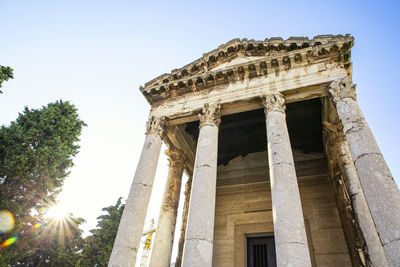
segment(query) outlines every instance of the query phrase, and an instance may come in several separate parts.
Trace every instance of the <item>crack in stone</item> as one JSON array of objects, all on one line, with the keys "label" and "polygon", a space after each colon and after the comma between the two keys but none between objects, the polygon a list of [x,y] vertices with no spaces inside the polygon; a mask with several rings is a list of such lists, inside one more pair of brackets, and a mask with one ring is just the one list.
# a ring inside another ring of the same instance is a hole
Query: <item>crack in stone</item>
[{"label": "crack in stone", "polygon": [[277,165],[286,164],[292,166],[293,166],[293,164],[289,162],[277,162],[279,163],[274,163],[271,165]]},{"label": "crack in stone", "polygon": [[131,247],[124,245],[114,244],[117,246],[122,248],[126,248],[131,250],[134,251],[135,254],[137,252],[137,248],[135,247]]},{"label": "crack in stone", "polygon": [[389,241],[382,245],[385,246],[388,244],[398,241],[400,241],[400,237],[398,237],[394,239]]},{"label": "crack in stone", "polygon": [[185,239],[186,241],[191,240],[195,240],[193,241],[199,240],[208,242],[212,244],[213,244],[213,241],[211,240],[209,240],[205,238],[201,238],[197,237],[198,238],[187,238]]},{"label": "crack in stone", "polygon": [[356,192],[348,195],[352,198],[358,195],[359,193],[360,195],[360,192]]},{"label": "crack in stone", "polygon": [[381,153],[373,152],[371,153],[364,153],[358,156],[354,161],[355,162],[359,160],[361,158],[368,155],[378,155],[382,156]]},{"label": "crack in stone", "polygon": [[305,246],[305,244],[300,242],[294,242],[296,241],[292,242],[287,242],[287,244],[297,244]]},{"label": "crack in stone", "polygon": [[138,182],[136,182],[133,184],[142,185],[146,187],[151,186],[149,185],[144,183]]},{"label": "crack in stone", "polygon": [[203,165],[199,165],[199,167],[206,167],[210,168],[212,167],[208,164],[201,164]]},{"label": "crack in stone", "polygon": [[356,119],[358,120],[347,122],[352,125],[351,126],[351,127],[344,132],[345,136],[346,135],[349,133],[355,133],[360,131],[364,129],[365,127],[365,125],[364,118],[363,118]]},{"label": "crack in stone", "polygon": [[148,148],[146,149],[150,149],[153,143],[151,142],[149,142],[146,147]]}]

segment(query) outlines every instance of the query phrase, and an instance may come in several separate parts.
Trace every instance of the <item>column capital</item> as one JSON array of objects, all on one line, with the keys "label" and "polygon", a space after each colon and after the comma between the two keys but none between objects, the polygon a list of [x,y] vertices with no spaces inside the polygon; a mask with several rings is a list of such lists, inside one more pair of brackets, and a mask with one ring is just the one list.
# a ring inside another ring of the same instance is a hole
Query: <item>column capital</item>
[{"label": "column capital", "polygon": [[281,112],[281,113],[285,113],[286,106],[286,102],[284,97],[281,93],[277,92],[261,96],[264,108],[265,115],[266,115],[272,111]]},{"label": "column capital", "polygon": [[341,100],[347,98],[352,98],[350,99],[356,100],[356,94],[355,89],[356,85],[352,83],[351,79],[348,77],[343,77],[345,78],[340,78],[333,81],[330,85],[329,94],[335,105],[339,100]]},{"label": "column capital", "polygon": [[168,157],[169,165],[171,167],[177,166],[183,164],[185,160],[185,156],[182,150],[172,147],[165,151],[165,153]]},{"label": "column capital", "polygon": [[206,125],[210,125],[219,127],[219,125],[221,121],[220,109],[221,105],[220,106],[220,101],[219,99],[216,103],[210,104],[206,103],[203,107],[202,112],[199,116],[200,124],[200,128]]},{"label": "column capital", "polygon": [[166,133],[167,127],[167,123],[165,119],[165,117],[160,117],[150,116],[146,124],[146,130],[145,134],[147,135],[150,134],[154,134],[158,135],[163,139]]}]

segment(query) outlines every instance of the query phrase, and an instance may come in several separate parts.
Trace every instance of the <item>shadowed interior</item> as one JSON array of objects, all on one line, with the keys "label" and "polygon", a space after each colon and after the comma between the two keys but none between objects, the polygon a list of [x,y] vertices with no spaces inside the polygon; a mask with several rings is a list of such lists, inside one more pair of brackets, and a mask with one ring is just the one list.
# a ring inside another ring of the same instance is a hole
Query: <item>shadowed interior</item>
[{"label": "shadowed interior", "polygon": [[[258,109],[256,110],[224,116],[222,116],[219,129],[218,152],[218,165],[226,164],[232,159],[238,156],[244,156],[250,153],[267,150],[266,131],[264,109]],[[320,99],[313,99],[309,100],[287,104],[286,109],[286,118],[290,139],[291,145],[294,150],[299,150],[306,154],[312,152],[323,152],[321,113],[321,103]],[[187,124],[186,131],[190,134],[197,140],[199,132],[199,122],[195,121]]]}]

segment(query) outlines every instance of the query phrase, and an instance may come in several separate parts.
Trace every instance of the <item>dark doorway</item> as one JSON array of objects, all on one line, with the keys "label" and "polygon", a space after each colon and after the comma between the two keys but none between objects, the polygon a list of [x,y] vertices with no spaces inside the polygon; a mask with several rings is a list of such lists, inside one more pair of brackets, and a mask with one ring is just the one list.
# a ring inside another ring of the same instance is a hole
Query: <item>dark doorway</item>
[{"label": "dark doorway", "polygon": [[274,236],[268,236],[266,237],[247,237],[247,267],[276,267],[276,256],[275,251]]}]

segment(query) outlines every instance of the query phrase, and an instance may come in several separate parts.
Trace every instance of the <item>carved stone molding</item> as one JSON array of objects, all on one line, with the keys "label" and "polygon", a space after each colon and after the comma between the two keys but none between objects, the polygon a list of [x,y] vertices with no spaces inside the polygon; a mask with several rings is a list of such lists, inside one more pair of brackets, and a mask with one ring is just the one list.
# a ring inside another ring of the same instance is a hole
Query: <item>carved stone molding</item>
[{"label": "carved stone molding", "polygon": [[185,160],[185,156],[183,152],[176,148],[172,147],[164,152],[168,156],[169,166],[172,167],[176,166],[183,165]]},{"label": "carved stone molding", "polygon": [[219,125],[221,121],[220,106],[221,108],[220,101],[219,99],[216,103],[212,104],[205,104],[202,110],[202,112],[199,116],[200,124],[200,128],[203,126],[207,125],[211,125],[219,127]]},{"label": "carved stone molding", "polygon": [[[317,36],[310,40],[306,37],[292,37],[286,40],[278,37],[258,41],[243,39],[234,39],[205,54],[200,58],[189,64],[179,69],[175,69],[170,73],[161,75],[141,86],[140,90],[150,104],[152,104],[168,100],[173,96],[181,96],[196,91],[201,91],[213,88],[217,85],[228,84],[241,81],[268,77],[270,75],[275,75],[281,71],[288,71],[291,69],[305,66],[323,61],[333,63],[337,63],[345,67],[350,74],[351,68],[351,48],[354,43],[354,38],[348,35],[344,36],[322,35],[324,36]],[[250,61],[235,63],[237,58],[251,58]],[[225,63],[226,67],[221,68]]]},{"label": "carved stone molding", "polygon": [[323,123],[324,129],[327,137],[327,141],[332,145],[333,145],[338,141],[344,141],[343,126],[340,124],[334,124],[326,121],[321,122]]},{"label": "carved stone molding", "polygon": [[284,96],[280,93],[273,93],[271,94],[265,95],[261,97],[263,103],[265,115],[266,115],[270,112],[273,111],[285,113],[286,106],[286,102]]},{"label": "carved stone molding", "polygon": [[151,116],[147,122],[146,125],[146,130],[145,134],[147,135],[150,134],[154,134],[158,135],[163,139],[166,133],[167,127],[167,123],[165,119],[165,117],[159,117]]},{"label": "carved stone molding", "polygon": [[348,77],[343,77],[345,78],[341,78],[334,81],[330,84],[330,88],[329,90],[330,96],[334,103],[335,104],[340,100],[347,98],[352,98],[350,99],[356,100],[356,94],[355,89],[356,85],[352,83],[351,79]]},{"label": "carved stone molding", "polygon": [[323,122],[325,134],[326,132],[327,141],[331,146],[335,154],[339,160],[339,166],[342,172],[344,172],[344,166],[350,164],[352,161],[348,147],[346,141],[343,130],[343,126],[340,124],[335,124],[324,121],[325,122]]}]

